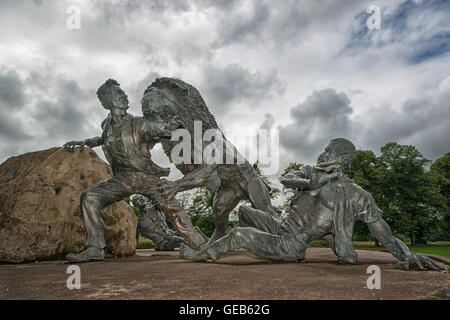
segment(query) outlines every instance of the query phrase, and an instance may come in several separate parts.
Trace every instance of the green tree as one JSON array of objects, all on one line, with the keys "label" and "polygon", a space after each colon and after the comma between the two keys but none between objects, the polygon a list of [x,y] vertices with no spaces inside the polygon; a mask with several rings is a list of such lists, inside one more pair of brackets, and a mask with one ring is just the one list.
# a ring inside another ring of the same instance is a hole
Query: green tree
[{"label": "green tree", "polygon": [[412,245],[419,243],[426,243],[426,236],[436,225],[439,218],[439,213],[442,209],[442,203],[439,190],[430,172],[425,171],[425,167],[430,163],[414,146],[406,145],[401,145],[397,143],[391,142],[381,148],[381,154],[378,159],[380,162],[380,186],[383,190],[379,200],[379,205],[384,212],[384,218],[391,226],[394,232],[408,234]]},{"label": "green tree", "polygon": [[[281,213],[286,215],[289,214],[291,203],[294,198],[294,193],[292,189],[285,188],[284,187],[282,192],[286,199],[280,209]],[[304,165],[301,163],[293,162],[288,165],[284,170],[281,175],[279,179],[280,181],[290,173],[298,170]]]},{"label": "green tree", "polygon": [[124,200],[127,204],[131,206],[132,209],[136,216],[138,216],[140,212],[139,208],[135,207],[131,205],[131,201],[130,197],[126,197]]},{"label": "green tree", "polygon": [[352,163],[345,169],[345,173],[349,178],[354,179],[356,183],[374,196],[375,200],[381,198],[382,192],[380,188],[380,164],[378,159],[372,150],[357,150],[355,157]]},{"label": "green tree", "polygon": [[450,240],[450,151],[443,156],[439,158],[432,163],[430,167],[430,171],[433,175],[440,190],[440,192],[443,197],[443,201],[445,201],[445,207],[442,214],[440,221],[440,230],[444,237],[443,241],[444,240]]},{"label": "green tree", "polygon": [[[352,179],[365,190],[372,194],[377,204],[381,207],[383,207],[383,191],[380,185],[380,178],[381,174],[380,169],[380,162],[372,150],[357,150],[353,161],[345,170],[346,176]],[[356,220],[354,227],[354,240],[361,241],[374,240],[376,245],[379,245],[378,240],[372,236],[366,224]]]}]

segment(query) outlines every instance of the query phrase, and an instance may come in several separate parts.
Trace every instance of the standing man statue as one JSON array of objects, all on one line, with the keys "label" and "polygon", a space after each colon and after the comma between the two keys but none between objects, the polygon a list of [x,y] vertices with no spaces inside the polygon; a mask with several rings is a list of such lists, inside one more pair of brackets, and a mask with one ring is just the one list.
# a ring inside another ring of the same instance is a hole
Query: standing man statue
[{"label": "standing man statue", "polygon": [[311,166],[304,166],[299,170],[287,175],[282,181],[283,185],[296,190],[296,194],[291,204],[290,214],[285,218],[280,220],[262,211],[244,205],[239,208],[239,227],[235,228],[225,236],[199,251],[195,251],[182,245],[181,256],[191,260],[204,260],[210,258],[215,260],[229,251],[244,248],[260,257],[275,260],[295,261],[304,259],[306,250],[312,241],[331,235],[334,240],[334,251],[341,263],[357,264],[358,257],[352,243],[353,229],[356,220],[360,220],[367,224],[372,234],[399,260],[398,267],[407,270],[415,266],[421,269],[441,270],[442,268],[427,257],[419,254],[412,253],[402,241],[393,236],[390,228],[382,217],[382,212],[376,204],[372,196],[353,181],[345,177],[343,173],[344,167],[352,162],[356,152],[354,145],[348,139],[338,138],[332,140],[320,156],[324,162],[315,167]]},{"label": "standing man statue", "polygon": [[126,112],[129,107],[128,98],[117,81],[109,79],[97,90],[97,95],[103,107],[111,112],[102,123],[103,136],[81,141],[72,141],[65,144],[65,148],[72,152],[76,146],[80,146],[82,151],[85,146],[92,148],[102,146],[105,155],[113,171],[113,177],[97,184],[84,191],[81,196],[81,208],[83,213],[87,236],[85,245],[87,249],[79,254],[68,254],[67,259],[72,262],[80,262],[104,259],[105,237],[104,239],[105,228],[103,208],[136,193],[142,194],[152,199],[161,210],[171,218],[174,226],[187,243],[194,248],[200,247],[206,240],[193,228],[190,220],[179,202],[173,197],[169,198],[162,196],[161,192],[164,188],[165,180],[160,178],[169,174],[170,170],[158,166],[151,161],[150,149],[161,139],[170,138],[171,132],[183,125],[177,116],[166,122],[155,121],[150,117],[136,117]]},{"label": "standing man statue", "polygon": [[169,229],[164,214],[154,205],[149,204],[144,196],[140,195],[134,195],[132,198],[132,204],[139,209],[140,212],[138,216],[137,237],[141,235],[151,239],[155,246],[155,251],[171,251],[180,246],[180,243],[184,241],[183,239],[179,237],[176,231]]}]

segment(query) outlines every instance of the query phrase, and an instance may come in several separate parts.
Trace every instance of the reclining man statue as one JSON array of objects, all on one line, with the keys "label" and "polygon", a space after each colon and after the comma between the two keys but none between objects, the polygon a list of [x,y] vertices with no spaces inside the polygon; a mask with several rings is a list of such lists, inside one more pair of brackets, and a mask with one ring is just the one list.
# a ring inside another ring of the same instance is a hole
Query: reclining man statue
[{"label": "reclining man statue", "polygon": [[320,157],[324,162],[315,167],[311,166],[304,166],[299,170],[288,175],[282,180],[283,185],[296,190],[296,195],[292,202],[289,215],[281,220],[274,217],[262,211],[254,209],[244,205],[239,208],[239,227],[234,228],[230,233],[199,251],[195,251],[185,246],[181,245],[181,257],[192,260],[205,260],[209,258],[215,260],[229,251],[243,248],[260,257],[275,260],[285,260],[290,261],[303,260],[305,256],[305,251],[310,245],[311,241],[320,239],[327,235],[331,235],[334,239],[334,251],[341,263],[357,264],[358,257],[352,243],[353,227],[356,220],[360,220],[367,224],[372,234],[399,260],[397,267],[407,270],[415,266],[421,269],[441,270],[442,268],[427,257],[419,254],[412,253],[404,243],[393,236],[390,228],[382,217],[382,212],[376,204],[371,194],[364,190],[353,181],[345,177],[343,173],[344,167],[352,162],[356,152],[353,142],[342,138],[332,139]]},{"label": "reclining man statue", "polygon": [[131,200],[133,205],[138,208],[140,212],[138,216],[137,232],[136,234],[138,238],[141,235],[151,239],[154,244],[154,249],[157,251],[171,251],[180,246],[180,243],[185,241],[180,237],[179,237],[177,232],[169,228],[166,222],[166,219],[163,213],[154,205],[149,204],[144,196],[140,195],[134,195]]},{"label": "reclining man statue", "polygon": [[162,138],[166,138],[170,140],[172,132],[184,124],[177,116],[165,121],[156,121],[149,116],[145,117],[136,117],[126,112],[129,107],[128,98],[117,81],[109,79],[97,90],[97,95],[103,107],[111,112],[102,123],[103,136],[81,141],[72,141],[65,144],[65,148],[72,152],[76,146],[80,146],[82,151],[85,146],[92,148],[102,146],[106,158],[111,166],[113,173],[113,177],[97,184],[84,191],[81,196],[81,207],[87,232],[86,250],[78,254],[68,254],[67,259],[73,262],[80,262],[104,259],[105,237],[104,239],[105,228],[103,208],[136,193],[142,194],[150,198],[167,215],[171,218],[174,226],[187,243],[194,248],[200,247],[205,241],[201,234],[193,228],[191,222],[180,203],[173,197],[169,198],[161,194],[167,180],[159,178],[170,174],[170,170],[157,166],[151,159],[150,149]]}]

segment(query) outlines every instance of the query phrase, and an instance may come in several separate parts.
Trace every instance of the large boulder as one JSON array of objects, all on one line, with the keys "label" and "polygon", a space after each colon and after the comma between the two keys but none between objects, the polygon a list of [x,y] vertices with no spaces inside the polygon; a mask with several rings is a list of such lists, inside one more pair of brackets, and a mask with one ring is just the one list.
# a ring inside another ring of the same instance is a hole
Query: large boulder
[{"label": "large boulder", "polygon": [[[111,178],[111,170],[108,164],[101,160],[92,149],[86,149],[82,152],[76,149],[72,154],[62,148],[53,148],[46,150],[29,153],[10,158],[0,165],[0,262],[22,262],[60,257],[69,252],[79,252],[83,250],[86,234],[82,213],[80,209],[80,195],[84,190],[100,181]],[[105,210],[106,238],[106,255],[125,256],[134,254],[136,247],[136,231],[137,219],[131,207],[125,201],[108,206]]]}]

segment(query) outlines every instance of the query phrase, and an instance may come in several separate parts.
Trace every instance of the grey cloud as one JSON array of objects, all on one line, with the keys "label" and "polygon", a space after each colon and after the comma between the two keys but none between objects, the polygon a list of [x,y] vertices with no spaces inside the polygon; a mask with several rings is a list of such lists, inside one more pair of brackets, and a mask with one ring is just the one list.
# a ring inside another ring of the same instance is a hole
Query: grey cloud
[{"label": "grey cloud", "polygon": [[16,110],[8,110],[0,107],[0,137],[1,145],[0,160],[17,153],[60,145],[70,140],[79,140],[94,136],[101,132],[99,122],[103,118],[100,114],[103,110],[97,101],[95,94],[96,88],[82,88],[75,80],[61,76],[57,76],[57,71],[49,67],[45,72],[31,71],[26,78],[20,76],[13,70],[3,74],[15,75],[11,78],[21,80],[13,82],[17,86],[9,89],[12,91],[25,92],[24,105]]},{"label": "grey cloud", "polygon": [[352,124],[349,117],[353,110],[350,105],[351,102],[345,93],[339,93],[332,89],[324,89],[326,90],[315,91],[303,102],[291,109],[290,113],[293,123],[286,126],[280,127],[280,145],[296,157],[297,161],[307,163],[314,160],[330,139],[337,137],[347,137],[351,136],[352,128]]},{"label": "grey cloud", "polygon": [[290,154],[289,158],[293,161],[306,163],[315,162],[318,155],[330,139],[338,137],[348,138],[358,146],[378,152],[382,146],[391,141],[413,145],[428,158],[435,159],[449,151],[450,121],[450,88],[428,98],[413,98],[406,100],[398,111],[389,106],[382,106],[369,112],[362,118],[350,119],[353,110],[350,100],[345,93],[337,93],[333,88],[314,92],[303,102],[293,108],[290,112],[293,123],[280,128],[280,144]]},{"label": "grey cloud", "polygon": [[0,104],[6,109],[10,109],[10,110],[19,108],[23,106],[26,100],[25,90],[24,85],[19,75],[16,71],[4,69],[0,71]]},{"label": "grey cloud", "polygon": [[16,71],[3,68],[0,72],[0,137],[15,141],[21,141],[29,137],[25,132],[25,127],[22,120],[17,117],[17,113],[24,105],[27,99],[26,97],[24,84],[18,73]]},{"label": "grey cloud", "polygon": [[11,142],[18,143],[31,137],[25,132],[25,126],[20,118],[17,117],[13,114],[0,114],[0,137],[6,140]]},{"label": "grey cloud", "polygon": [[241,42],[247,39],[251,36],[259,35],[263,30],[262,26],[268,19],[270,15],[269,8],[259,1],[254,4],[252,12],[250,15],[237,14],[235,15],[228,15],[222,20],[222,24],[219,25],[220,31],[220,38],[214,41],[211,45],[215,48],[220,48],[234,42]]},{"label": "grey cloud", "polygon": [[[130,89],[126,90],[127,95],[129,96],[130,106],[130,113],[137,115],[142,115],[141,106],[141,100],[145,90],[155,79],[164,76],[156,72],[149,72],[145,77],[131,84]],[[122,88],[125,89],[124,87],[122,84]]]},{"label": "grey cloud", "polygon": [[12,155],[17,155],[30,150],[23,150],[20,144],[11,144],[13,145],[5,146],[7,145],[2,145],[2,148],[0,148],[0,164],[1,164]]},{"label": "grey cloud", "polygon": [[263,123],[260,127],[260,129],[264,129],[270,131],[274,125],[275,119],[273,115],[268,113],[269,114],[265,114],[265,117]]},{"label": "grey cloud", "polygon": [[[302,41],[305,36],[307,37],[311,27],[315,26],[322,29],[330,27],[334,30],[339,19],[355,6],[359,6],[355,2],[350,0],[336,1],[325,0],[320,2],[313,0],[300,1],[294,0],[284,0],[281,6],[280,3],[268,0],[250,2],[242,6],[240,5],[244,2],[236,2],[225,10],[219,7],[222,11],[217,12],[218,22],[216,27],[218,35],[216,40],[212,44],[212,48],[219,48],[230,45],[237,44],[244,44],[249,46],[258,45],[266,46],[275,44],[280,49],[287,44],[294,44]],[[251,9],[247,9],[250,5]]]},{"label": "grey cloud", "polygon": [[173,13],[190,11],[192,7],[188,1],[182,0],[154,0],[150,1],[134,0],[130,0],[120,1],[113,4],[109,1],[96,0],[92,2],[98,10],[99,18],[109,24],[117,24],[124,26],[138,16],[140,17],[144,15],[150,16],[156,14]]},{"label": "grey cloud", "polygon": [[[69,40],[76,41],[78,46],[90,52],[107,55],[111,53],[137,55],[142,66],[162,69],[166,68],[173,60],[177,65],[191,64],[200,59],[209,60],[212,56],[212,50],[209,46],[199,47],[193,43],[189,37],[176,36],[170,44],[165,43],[161,46],[160,35],[168,31],[172,32],[174,17],[183,13],[192,11],[196,5],[196,1],[186,1],[182,0],[170,1],[163,0],[153,1],[130,0],[117,2],[113,5],[107,1],[93,1],[94,9],[88,14],[82,14],[82,29],[78,32],[68,33]],[[201,36],[193,33],[192,37]]]},{"label": "grey cloud", "polygon": [[47,136],[70,137],[75,134],[79,134],[87,131],[87,119],[91,112],[97,112],[93,110],[87,114],[85,107],[88,100],[88,96],[79,86],[74,80],[70,80],[60,77],[57,82],[57,86],[54,92],[54,101],[43,99],[36,102],[35,111],[31,116],[40,124],[42,129],[46,132]]},{"label": "grey cloud", "polygon": [[220,115],[226,113],[226,109],[234,102],[245,100],[257,105],[262,99],[270,99],[283,93],[285,89],[285,85],[278,77],[276,71],[266,74],[264,74],[259,71],[253,73],[239,65],[232,64],[223,68],[219,68],[212,66],[208,66],[204,72],[204,80],[201,85],[201,91],[210,109],[216,114]]},{"label": "grey cloud", "polygon": [[450,99],[450,88],[446,91],[442,92],[433,97],[408,99],[402,104],[401,109],[397,111],[390,107],[383,106],[382,110],[374,110],[368,118],[363,132],[361,132],[361,140],[365,145],[369,146],[378,151],[381,146],[390,141],[395,141],[404,144],[410,144],[415,146],[427,157],[434,160],[450,150],[450,145],[449,141],[450,133]]},{"label": "grey cloud", "polygon": [[448,22],[450,18],[450,2],[446,0],[437,0],[419,1],[407,0],[402,2],[391,11],[386,7],[381,8],[381,30],[369,30],[366,25],[366,21],[370,15],[364,11],[358,13],[355,17],[349,31],[348,41],[342,53],[354,55],[359,54],[365,50],[370,50],[372,54],[377,52],[384,54],[386,48],[392,47],[399,58],[413,64],[420,63],[424,61],[444,54],[450,50],[450,26]]}]

